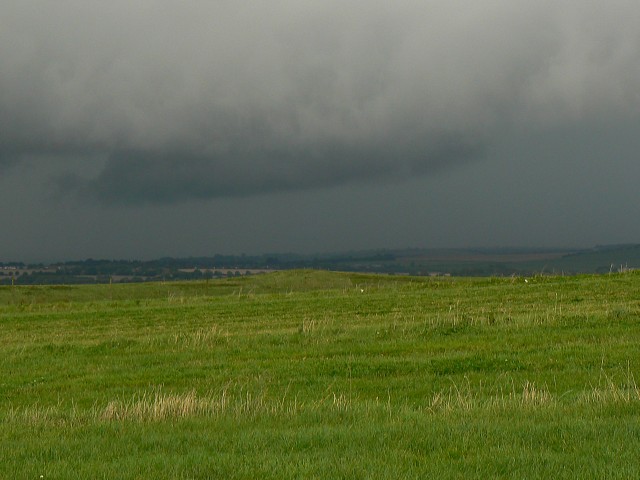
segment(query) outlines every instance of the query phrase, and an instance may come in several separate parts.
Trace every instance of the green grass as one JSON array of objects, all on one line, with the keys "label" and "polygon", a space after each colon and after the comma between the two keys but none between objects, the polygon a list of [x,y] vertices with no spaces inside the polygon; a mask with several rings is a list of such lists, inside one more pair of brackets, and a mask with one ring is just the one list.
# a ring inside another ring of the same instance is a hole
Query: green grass
[{"label": "green grass", "polygon": [[640,274],[630,273],[603,276],[461,279],[362,275],[313,271],[297,271],[208,282],[94,286],[0,287],[0,478],[474,478],[640,478],[640,390],[635,380],[640,378]]}]

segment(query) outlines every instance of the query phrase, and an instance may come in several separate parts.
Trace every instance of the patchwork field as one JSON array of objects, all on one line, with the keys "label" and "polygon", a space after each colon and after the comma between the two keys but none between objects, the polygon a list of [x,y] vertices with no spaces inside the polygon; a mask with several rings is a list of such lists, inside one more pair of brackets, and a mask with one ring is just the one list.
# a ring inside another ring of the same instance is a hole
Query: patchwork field
[{"label": "patchwork field", "polygon": [[226,478],[640,478],[640,316],[640,273],[633,272],[596,276],[463,279],[363,275],[314,271],[287,271],[258,276],[203,282],[68,286],[0,286],[0,478]]}]

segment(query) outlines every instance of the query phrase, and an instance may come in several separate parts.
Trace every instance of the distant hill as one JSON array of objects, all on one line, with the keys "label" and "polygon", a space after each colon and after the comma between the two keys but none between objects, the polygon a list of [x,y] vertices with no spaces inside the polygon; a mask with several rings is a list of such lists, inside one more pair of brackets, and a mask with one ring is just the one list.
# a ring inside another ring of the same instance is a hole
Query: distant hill
[{"label": "distant hill", "polygon": [[403,262],[416,268],[418,266],[431,272],[447,272],[453,275],[526,275],[545,273],[556,274],[607,273],[613,271],[627,270],[640,268],[640,244],[616,245],[598,246],[588,249],[577,250],[559,249],[528,249],[524,248],[435,250],[404,257]]},{"label": "distant hill", "polygon": [[597,246],[591,249],[579,251],[567,254],[548,263],[548,267],[552,269],[555,273],[559,272],[574,273],[606,273],[612,271],[617,271],[640,268],[640,245],[634,244],[632,245],[621,245]]},{"label": "distant hill", "polygon": [[509,276],[514,275],[603,273],[640,269],[640,244],[598,246],[588,249],[520,248],[416,249],[377,250],[315,255],[288,254],[242,255],[215,255],[211,257],[165,258],[147,261],[113,260],[97,260],[91,259],[46,265],[28,265],[18,262],[0,263],[0,284],[59,284],[137,282],[206,279],[267,273],[272,271],[308,268],[326,270],[428,276],[448,275],[455,276]]}]

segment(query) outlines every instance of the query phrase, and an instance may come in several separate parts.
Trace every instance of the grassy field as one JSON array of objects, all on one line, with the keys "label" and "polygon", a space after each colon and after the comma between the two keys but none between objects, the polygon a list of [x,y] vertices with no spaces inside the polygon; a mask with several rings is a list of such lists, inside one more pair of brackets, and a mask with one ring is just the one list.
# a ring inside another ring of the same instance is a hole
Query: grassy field
[{"label": "grassy field", "polygon": [[0,478],[122,478],[599,478],[640,478],[640,306],[640,273],[571,277],[544,276],[500,279],[418,278],[304,271],[287,272],[210,282],[81,286],[0,287]]}]

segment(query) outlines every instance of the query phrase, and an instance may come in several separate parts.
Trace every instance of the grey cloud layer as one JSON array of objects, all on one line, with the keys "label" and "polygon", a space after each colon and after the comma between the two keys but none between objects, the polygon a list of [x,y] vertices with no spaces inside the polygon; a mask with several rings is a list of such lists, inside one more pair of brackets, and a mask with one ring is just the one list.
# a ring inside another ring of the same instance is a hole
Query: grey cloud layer
[{"label": "grey cloud layer", "polygon": [[628,1],[516,2],[348,2],[326,1],[218,2],[118,1],[82,1],[36,2],[4,1],[0,29],[0,165],[15,162],[24,156],[46,154],[59,163],[67,157],[106,158],[103,171],[88,179],[70,171],[60,183],[64,188],[110,202],[164,202],[183,199],[241,195],[333,185],[370,179],[423,174],[481,156],[484,149],[512,129],[543,129],[605,117],[624,119],[638,112],[640,73],[640,6]]}]

